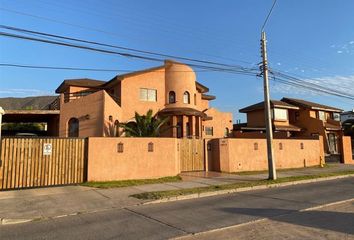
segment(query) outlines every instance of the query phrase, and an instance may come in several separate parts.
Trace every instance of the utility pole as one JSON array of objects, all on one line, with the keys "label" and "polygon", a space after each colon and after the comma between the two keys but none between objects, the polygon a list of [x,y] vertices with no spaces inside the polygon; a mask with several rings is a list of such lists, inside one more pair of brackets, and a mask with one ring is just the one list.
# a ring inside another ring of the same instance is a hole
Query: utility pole
[{"label": "utility pole", "polygon": [[261,39],[262,61],[262,70],[264,82],[264,98],[265,120],[266,125],[267,145],[268,167],[269,177],[270,180],[274,180],[278,177],[276,175],[275,162],[272,144],[273,142],[273,137],[272,122],[270,104],[269,90],[268,69],[267,53],[266,44],[266,35],[264,31],[262,31],[261,35]]},{"label": "utility pole", "polygon": [[[0,108],[0,156],[1,158],[1,154],[2,148],[1,150],[2,146],[2,141],[1,137],[2,135],[1,136],[2,127],[1,129],[2,125],[2,115],[6,114],[5,113],[4,109],[1,107]],[[0,168],[2,165],[2,160],[0,157]]]}]

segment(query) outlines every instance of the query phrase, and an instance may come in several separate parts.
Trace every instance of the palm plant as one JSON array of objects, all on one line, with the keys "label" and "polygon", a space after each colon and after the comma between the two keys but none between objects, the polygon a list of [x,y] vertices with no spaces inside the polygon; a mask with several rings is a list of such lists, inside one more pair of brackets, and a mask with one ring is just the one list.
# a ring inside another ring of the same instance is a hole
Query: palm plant
[{"label": "palm plant", "polygon": [[122,127],[127,137],[157,137],[160,135],[160,131],[163,125],[168,122],[169,118],[168,117],[162,118],[158,117],[157,114],[153,115],[153,111],[151,109],[145,114],[147,115],[141,115],[136,112],[135,113],[134,121],[129,122],[120,124],[120,127]]}]

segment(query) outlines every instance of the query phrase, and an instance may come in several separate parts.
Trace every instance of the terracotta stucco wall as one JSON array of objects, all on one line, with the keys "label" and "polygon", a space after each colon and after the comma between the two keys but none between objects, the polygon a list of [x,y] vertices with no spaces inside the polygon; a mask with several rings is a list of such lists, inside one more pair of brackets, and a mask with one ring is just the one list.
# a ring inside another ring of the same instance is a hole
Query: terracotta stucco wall
[{"label": "terracotta stucco wall", "polygon": [[[227,128],[229,129],[229,133],[231,134],[233,127],[233,118],[232,113],[228,112],[221,112],[219,111],[215,108],[210,108],[205,112],[208,116],[212,117],[212,120],[203,121],[204,130],[202,134],[203,139],[204,138],[221,138],[225,137],[225,129]],[[205,133],[205,127],[213,127],[213,136],[207,135]]]},{"label": "terracotta stucco wall", "polygon": [[[194,102],[194,94],[197,94],[196,85],[196,77],[193,69],[186,65],[170,62],[168,62],[166,66],[165,80],[166,88],[166,95],[167,97],[170,91],[174,91],[176,95],[176,102],[171,104],[168,103],[168,100],[166,96],[166,107],[185,107],[198,109]],[[183,96],[186,91],[190,94],[190,103],[184,103]],[[197,98],[197,102],[201,103]]]},{"label": "terracotta stucco wall", "polygon": [[[157,178],[169,176],[174,176],[180,173],[179,154],[177,147],[178,139],[170,138],[88,138],[88,181],[107,181],[116,180]],[[123,142],[123,153],[118,152],[118,144]],[[151,141],[153,144],[153,152],[148,152],[148,145]]]},{"label": "terracotta stucco wall", "polygon": [[[126,122],[132,119],[137,111],[140,114],[145,114],[150,109],[152,109],[154,113],[164,108],[166,100],[165,91],[165,73],[164,69],[160,69],[128,77],[121,81],[121,90],[122,94],[121,99],[122,117],[121,121]],[[141,101],[140,99],[140,88],[157,89],[157,102]]]},{"label": "terracotta stucco wall", "polygon": [[[122,116],[122,110],[120,106],[105,92],[104,93],[104,109],[103,114],[104,112],[103,119],[104,124],[103,129],[103,136],[109,136],[114,137],[116,133],[115,130],[115,121],[118,120],[118,122],[121,122]],[[112,120],[109,120],[110,116],[112,116]],[[119,130],[119,135],[121,134],[121,130]]]},{"label": "terracotta stucco wall", "polygon": [[354,160],[353,158],[351,137],[349,136],[343,136],[342,139],[342,162],[345,164],[354,164]]},{"label": "terracotta stucco wall", "polygon": [[251,127],[255,127],[264,126],[265,124],[265,119],[264,110],[255,110],[257,111],[248,112],[247,115],[247,126]]},{"label": "terracotta stucco wall", "polygon": [[[218,139],[218,150],[221,156],[217,159],[213,159],[212,161],[219,161],[219,164],[212,164],[212,166],[220,165],[220,171],[227,172],[236,172],[249,171],[266,170],[268,166],[267,158],[266,139]],[[322,143],[321,139],[317,140],[301,139],[273,139],[276,168],[296,168],[320,165],[324,159],[323,152],[321,152]],[[282,151],[280,148],[280,143],[282,146]],[[303,144],[303,149],[301,149],[301,144]]]},{"label": "terracotta stucco wall", "polygon": [[[316,111],[307,109],[301,108],[299,112],[299,116],[295,124],[303,129],[305,131],[298,132],[294,135],[297,136],[311,136],[311,135],[316,133],[322,136],[323,138],[324,149],[327,153],[329,152],[328,145],[328,140],[327,133],[331,132],[335,134],[338,139],[339,140],[342,134],[341,131],[326,131],[324,126],[324,122],[321,120],[316,118]],[[339,123],[340,122],[329,119],[326,121],[328,122],[335,125],[339,125]],[[338,145],[338,149],[340,153],[340,141],[338,141],[339,147]],[[330,115],[329,113],[326,115]]]},{"label": "terracotta stucco wall", "polygon": [[86,96],[61,105],[59,127],[59,137],[67,137],[68,129],[68,121],[72,118],[77,118],[79,121],[79,137],[98,136],[102,136],[103,132],[103,111],[104,91],[102,90]]}]

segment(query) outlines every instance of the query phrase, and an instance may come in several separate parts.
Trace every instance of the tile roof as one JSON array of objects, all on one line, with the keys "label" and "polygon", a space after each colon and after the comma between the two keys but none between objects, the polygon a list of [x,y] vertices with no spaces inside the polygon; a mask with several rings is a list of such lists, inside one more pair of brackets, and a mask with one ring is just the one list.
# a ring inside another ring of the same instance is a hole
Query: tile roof
[{"label": "tile roof", "polygon": [[[278,108],[293,109],[300,109],[296,106],[294,106],[285,102],[280,101],[276,100],[272,100],[270,101],[271,105],[271,108],[278,107]],[[240,109],[239,112],[244,113],[250,112],[251,111],[264,109],[264,102],[259,102],[259,103]]]},{"label": "tile roof", "polygon": [[86,78],[81,78],[79,79],[70,79],[64,80],[61,84],[55,91],[57,93],[61,93],[65,91],[68,86],[86,87],[91,88],[96,88],[101,86],[105,83],[107,83],[104,81]]},{"label": "tile roof", "polygon": [[285,98],[285,97],[280,100],[288,103],[296,106],[308,108],[316,110],[321,110],[335,112],[341,112],[344,110],[337,108],[328,106],[312,102],[300,99],[289,98]]}]

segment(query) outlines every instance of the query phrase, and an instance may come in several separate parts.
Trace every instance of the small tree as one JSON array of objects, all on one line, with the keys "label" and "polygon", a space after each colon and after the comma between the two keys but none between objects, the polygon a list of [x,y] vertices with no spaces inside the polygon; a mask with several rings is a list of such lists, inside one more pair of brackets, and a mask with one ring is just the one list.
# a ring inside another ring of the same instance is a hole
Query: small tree
[{"label": "small tree", "polygon": [[120,127],[122,127],[127,137],[158,137],[160,134],[161,129],[163,125],[167,123],[170,119],[168,117],[162,118],[158,117],[157,114],[153,115],[153,111],[151,109],[145,114],[147,115],[141,115],[136,112],[135,113],[134,121],[120,124]]}]

